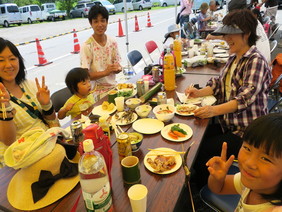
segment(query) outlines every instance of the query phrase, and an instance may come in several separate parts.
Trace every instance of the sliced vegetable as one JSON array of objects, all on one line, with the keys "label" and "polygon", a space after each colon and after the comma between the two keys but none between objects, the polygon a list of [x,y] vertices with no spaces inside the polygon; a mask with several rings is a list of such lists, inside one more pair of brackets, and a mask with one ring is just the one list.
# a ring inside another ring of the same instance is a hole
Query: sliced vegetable
[{"label": "sliced vegetable", "polygon": [[174,134],[178,136],[179,137],[185,137],[186,135],[178,131],[172,131],[173,133]]},{"label": "sliced vegetable", "polygon": [[187,135],[187,132],[178,126],[180,125],[178,124],[176,125],[175,125],[171,127],[171,131],[176,131],[180,132],[185,135]]},{"label": "sliced vegetable", "polygon": [[169,131],[168,134],[172,139],[178,140],[178,136],[176,135],[171,131]]}]

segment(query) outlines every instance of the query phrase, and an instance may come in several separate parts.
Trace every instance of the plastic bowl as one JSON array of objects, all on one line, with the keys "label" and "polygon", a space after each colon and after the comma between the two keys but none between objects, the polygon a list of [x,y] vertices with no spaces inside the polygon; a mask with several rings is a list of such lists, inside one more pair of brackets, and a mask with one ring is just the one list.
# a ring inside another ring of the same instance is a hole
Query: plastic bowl
[{"label": "plastic bowl", "polygon": [[130,133],[129,134],[128,133],[129,137],[131,144],[132,152],[134,152],[138,151],[142,143],[143,139],[143,135],[139,133],[135,132]]},{"label": "plastic bowl", "polygon": [[129,108],[134,109],[138,106],[140,105],[141,101],[139,98],[129,98],[131,99],[127,99],[125,102],[125,103]]},{"label": "plastic bowl", "polygon": [[[166,104],[162,104],[157,106],[153,109],[153,112],[158,120],[165,122],[168,122],[174,117],[176,109],[175,108],[173,105]],[[162,111],[164,112],[161,112]]]},{"label": "plastic bowl", "polygon": [[149,105],[141,105],[137,107],[136,106],[135,110],[139,117],[144,118],[148,116],[152,109],[153,108]]}]

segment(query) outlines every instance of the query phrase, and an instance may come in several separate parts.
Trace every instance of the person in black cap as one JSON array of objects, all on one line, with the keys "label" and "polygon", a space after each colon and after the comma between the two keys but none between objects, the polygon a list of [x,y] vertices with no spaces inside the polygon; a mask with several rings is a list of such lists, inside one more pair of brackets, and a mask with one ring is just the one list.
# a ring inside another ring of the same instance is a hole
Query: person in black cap
[{"label": "person in black cap", "polygon": [[247,126],[255,119],[268,113],[267,104],[267,100],[268,90],[271,79],[271,72],[266,60],[257,49],[255,45],[257,39],[256,28],[258,23],[251,11],[247,9],[232,11],[223,18],[223,25],[211,34],[215,35],[222,35],[224,39],[230,47],[229,51],[230,55],[226,64],[218,77],[214,77],[209,80],[206,87],[201,89],[191,88],[186,88],[185,93],[191,97],[199,97],[211,95],[215,96],[217,100],[216,105],[210,106],[204,106],[194,111],[195,117],[204,118],[218,117],[219,123],[210,125],[203,139],[199,153],[194,166],[197,176],[196,180],[200,188],[207,183],[208,172],[206,166],[207,159],[220,154],[222,143],[227,141],[228,145],[228,157],[233,154],[237,157],[242,141],[242,136]]}]

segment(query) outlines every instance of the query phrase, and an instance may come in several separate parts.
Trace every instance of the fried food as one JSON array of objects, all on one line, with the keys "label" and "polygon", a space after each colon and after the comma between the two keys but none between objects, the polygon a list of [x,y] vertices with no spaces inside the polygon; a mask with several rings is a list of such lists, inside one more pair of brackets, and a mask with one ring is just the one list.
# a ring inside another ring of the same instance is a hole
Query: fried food
[{"label": "fried food", "polygon": [[153,169],[155,169],[156,172],[162,172],[170,170],[176,165],[176,161],[174,156],[170,156],[158,155],[153,161],[152,158],[147,158],[147,161]]},{"label": "fried food", "polygon": [[117,89],[121,90],[122,89],[126,89],[131,88],[132,89],[133,88],[133,84],[129,83],[120,83],[118,84],[117,85]]}]

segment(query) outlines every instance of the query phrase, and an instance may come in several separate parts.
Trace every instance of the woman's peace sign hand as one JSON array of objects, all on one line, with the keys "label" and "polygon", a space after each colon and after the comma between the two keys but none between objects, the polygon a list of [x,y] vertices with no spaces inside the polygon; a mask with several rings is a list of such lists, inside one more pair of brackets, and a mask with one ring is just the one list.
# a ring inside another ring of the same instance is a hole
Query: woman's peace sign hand
[{"label": "woman's peace sign hand", "polygon": [[38,80],[37,78],[35,79],[36,83],[37,89],[38,90],[36,94],[38,100],[41,105],[48,105],[50,102],[50,91],[49,91],[47,86],[45,84],[45,78],[46,77],[42,76],[42,85],[40,85]]}]

